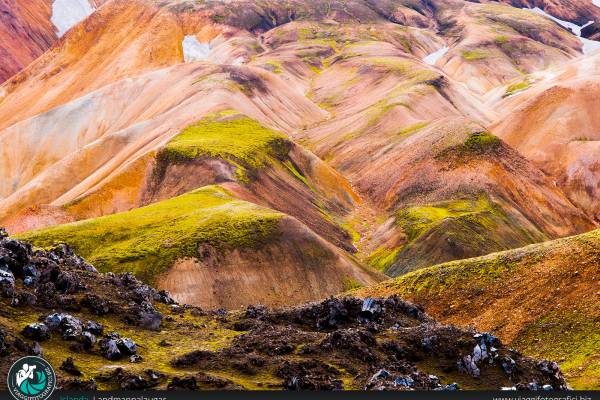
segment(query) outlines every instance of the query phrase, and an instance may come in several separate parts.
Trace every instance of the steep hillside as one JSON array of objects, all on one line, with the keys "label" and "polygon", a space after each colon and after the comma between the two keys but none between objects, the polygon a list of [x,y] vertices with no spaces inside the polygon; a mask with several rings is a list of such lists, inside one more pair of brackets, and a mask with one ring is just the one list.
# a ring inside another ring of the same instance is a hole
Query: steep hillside
[{"label": "steep hillside", "polygon": [[[265,128],[253,120],[231,110],[207,116],[197,123],[186,128],[156,152],[151,152],[107,177],[87,190],[89,183],[84,181],[86,191],[80,194],[73,189],[75,199],[63,196],[54,201],[52,206],[40,207],[33,206],[8,217],[4,222],[11,232],[19,232],[54,224],[95,217],[128,210],[170,198],[207,185],[218,183],[223,184],[240,198],[282,211],[299,219],[332,243],[353,252],[350,234],[342,226],[346,216],[360,200],[345,179],[312,154],[289,140],[282,133]],[[72,185],[77,182],[64,182]]]},{"label": "steep hillside", "polygon": [[599,104],[597,94],[600,90],[597,80],[600,72],[599,55],[591,55],[581,60],[550,71],[542,79],[533,77],[528,88],[508,97],[498,104],[498,109],[503,110],[500,117],[491,127],[492,131],[501,137],[556,179],[558,185],[562,187],[571,200],[595,219],[599,219],[598,212],[600,204],[598,200],[600,191],[597,159],[600,119],[595,111]]},{"label": "steep hillside", "polygon": [[56,36],[49,18],[51,13],[49,2],[41,0],[1,0],[0,5],[0,60],[0,84],[21,70],[48,49],[56,41]]},{"label": "steep hillside", "polygon": [[[5,159],[0,164],[1,175],[9,177],[0,190],[4,198],[0,207],[0,216],[5,217],[21,209],[41,204],[62,205],[77,199],[91,189],[108,181],[129,168],[133,168],[140,159],[158,150],[185,128],[199,121],[204,115],[225,109],[234,108],[267,125],[289,130],[305,121],[316,120],[321,117],[320,110],[301,95],[288,88],[276,77],[270,76],[263,70],[256,71],[242,67],[216,67],[207,65],[182,64],[166,71],[160,71],[111,85],[69,104],[9,127],[0,134],[3,149],[11,149],[11,159]],[[30,141],[43,134],[42,146],[29,146]],[[56,119],[71,121],[67,126],[56,125]],[[161,102],[154,101],[160,93]],[[52,145],[59,140],[60,146]],[[129,100],[135,95],[136,101]]]},{"label": "steep hillside", "polygon": [[[600,5],[596,0],[209,0],[0,0],[0,227],[47,250],[35,249],[0,235],[0,317],[0,358],[40,350],[20,337],[45,340],[44,327],[51,330],[45,353],[67,373],[77,369],[62,356],[66,348],[86,380],[64,380],[65,387],[136,388],[157,387],[335,389],[339,388],[454,389],[453,382],[466,389],[565,387],[556,364],[536,361],[505,348],[494,336],[438,325],[415,306],[395,298],[376,300],[338,299],[271,312],[251,305],[294,306],[354,289],[363,295],[400,294],[423,304],[440,320],[489,330],[526,354],[559,360],[575,388],[598,388],[598,230],[600,222],[600,119],[597,115],[600,69]],[[65,346],[51,317],[45,325],[26,326],[53,310],[67,311],[90,320],[95,312],[105,325],[149,344],[129,366],[107,373],[102,355],[109,347],[132,353],[130,341],[108,334],[95,346],[86,327]],[[148,284],[170,291],[176,300],[204,307],[248,310],[210,312],[173,303],[168,294],[152,290]],[[100,274],[65,247],[46,251],[57,243],[67,242],[106,275]],[[98,289],[102,286],[132,289],[109,299]],[[136,332],[136,324],[162,330],[164,334]],[[170,337],[182,343],[175,353],[168,349]],[[385,274],[399,279],[380,283]]]},{"label": "steep hillside", "polygon": [[90,15],[95,9],[103,4],[107,0],[1,0],[0,5],[0,64],[0,84],[21,71],[58,41],[67,31]]},{"label": "steep hillside", "polygon": [[443,261],[465,258],[520,246],[591,229],[595,226],[552,183],[547,177],[516,152],[494,136],[474,126],[467,128],[461,123],[452,125],[447,122],[442,129],[433,125],[410,134],[387,161],[389,165],[397,166],[391,176],[381,183],[381,175],[365,174],[358,184],[370,179],[379,183],[373,194],[392,202],[393,226],[400,228],[406,236],[405,241],[390,241],[389,226],[384,225],[377,231],[373,242],[380,246],[371,256],[372,263],[394,276]]},{"label": "steep hillside", "polygon": [[[379,217],[386,222],[373,231],[362,248],[370,264],[393,275],[442,261],[473,256],[588,230],[595,226],[541,172],[515,152],[502,145],[502,151],[483,156],[487,149],[461,152],[458,168],[454,157],[437,156],[468,141],[469,134],[483,131],[471,119],[486,124],[494,114],[458,82],[414,56],[424,57],[423,50],[437,45],[433,39],[407,27],[398,28],[382,25],[363,30],[360,25],[344,26],[293,22],[271,30],[264,35],[264,40],[271,48],[252,61],[308,88],[308,97],[331,114],[329,120],[295,133],[295,137],[346,176],[355,186],[356,190],[379,209]],[[492,197],[490,209],[499,209],[492,221],[477,209],[461,211],[466,218],[447,218],[443,215],[432,221],[415,213],[426,229],[414,235],[399,216],[423,206],[445,208],[447,204],[475,201],[483,192]],[[531,16],[544,27],[556,24],[539,16]],[[555,27],[558,36],[567,35],[560,27]],[[530,199],[526,195],[527,191],[539,192]],[[532,27],[541,33],[546,28]],[[514,165],[527,166],[521,171]]]},{"label": "steep hillside", "polygon": [[500,2],[511,5],[526,8],[531,8],[538,7],[555,17],[575,23],[581,26],[591,21],[596,21],[600,20],[600,8],[595,0],[500,0]]},{"label": "steep hillside", "polygon": [[274,305],[287,305],[322,298],[356,285],[363,285],[378,280],[378,275],[362,269],[338,250],[295,219],[278,212],[236,199],[225,190],[218,187],[206,186],[199,190],[127,212],[29,232],[20,236],[39,246],[48,246],[57,243],[68,243],[102,271],[129,272],[170,292],[180,301],[201,306],[234,308],[254,303]]},{"label": "steep hillside", "polygon": [[455,2],[454,6],[442,10],[439,18],[443,28],[442,32],[452,45],[448,51],[437,64],[448,74],[464,84],[475,93],[481,95],[510,80],[549,66],[563,63],[579,53],[582,47],[580,40],[571,33],[551,20],[528,10],[523,10],[496,4],[480,4],[465,2],[458,9],[459,2]]},{"label": "steep hillside", "polygon": [[427,268],[383,283],[372,288],[360,289],[355,293],[364,296],[385,296],[397,294],[423,305],[428,313],[446,322],[491,331],[512,346],[531,356],[552,358],[559,362],[569,382],[574,388],[600,389],[600,269],[600,230],[585,234],[467,260],[453,262]]},{"label": "steep hillside", "polygon": [[208,311],[175,303],[166,292],[157,291],[128,274],[101,274],[65,246],[45,251],[32,249],[28,243],[1,238],[0,252],[8,265],[2,267],[0,302],[0,371],[4,374],[13,361],[26,354],[42,354],[56,369],[60,388],[74,390],[115,389],[127,390],[158,389],[240,389],[339,390],[344,389],[385,390],[416,390],[497,389],[501,387],[564,389],[566,384],[556,363],[531,359],[507,348],[495,336],[440,324],[422,312],[420,308],[397,297],[364,301],[355,298],[335,299],[278,310],[255,306],[230,312],[224,310]]}]

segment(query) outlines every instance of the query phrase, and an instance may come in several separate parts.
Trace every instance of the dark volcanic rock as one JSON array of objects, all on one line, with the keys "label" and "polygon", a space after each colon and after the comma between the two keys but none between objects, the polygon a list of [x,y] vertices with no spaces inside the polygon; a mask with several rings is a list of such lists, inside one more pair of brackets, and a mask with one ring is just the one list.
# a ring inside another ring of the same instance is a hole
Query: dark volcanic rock
[{"label": "dark volcanic rock", "polygon": [[104,357],[110,360],[116,360],[121,359],[122,355],[117,345],[117,339],[109,336],[105,338],[101,339],[99,343],[101,352]]},{"label": "dark volcanic rock", "polygon": [[11,271],[6,268],[0,267],[0,295],[7,297],[12,297],[14,293],[15,289],[15,279],[14,275]]},{"label": "dark volcanic rock", "polygon": [[94,379],[83,380],[79,378],[72,378],[70,379],[63,379],[59,380],[58,384],[58,388],[63,390],[82,391],[94,391],[98,388],[94,380]]},{"label": "dark volcanic rock", "polygon": [[135,355],[137,352],[137,347],[134,341],[129,338],[121,338],[119,334],[115,333],[111,333],[99,341],[101,352],[104,357],[110,360],[118,360],[125,356]]},{"label": "dark volcanic rock", "polygon": [[83,330],[83,326],[82,321],[70,314],[64,313],[55,313],[49,315],[45,318],[45,322],[48,327],[53,331],[57,331],[61,333],[63,339],[68,340],[77,340],[81,335]]},{"label": "dark volcanic rock", "polygon": [[81,376],[82,372],[76,367],[72,358],[70,357],[69,357],[61,364],[60,369],[68,373],[69,374],[76,376]]},{"label": "dark volcanic rock", "polygon": [[166,376],[163,374],[150,369],[146,370],[141,374],[137,374],[122,368],[117,368],[106,375],[98,376],[98,380],[104,382],[115,382],[122,390],[143,390],[150,389],[155,387],[165,380]]},{"label": "dark volcanic rock", "polygon": [[22,332],[23,336],[36,341],[42,341],[46,340],[50,338],[50,330],[46,324],[42,323],[33,323],[28,325],[24,328]]},{"label": "dark volcanic rock", "polygon": [[595,22],[593,23],[588,25],[581,29],[581,36],[588,39],[595,40],[600,40],[600,24],[599,22]]},{"label": "dark volcanic rock", "polygon": [[293,390],[343,390],[343,384],[341,380],[337,379],[340,373],[337,369],[319,361],[313,360],[308,361],[292,362],[287,361],[276,371],[276,376],[283,378],[283,386],[288,389]]},{"label": "dark volcanic rock", "polygon": [[180,378],[175,376],[168,385],[168,390],[180,390],[193,391],[198,389],[197,382],[194,377],[186,377]]},{"label": "dark volcanic rock", "polygon": [[81,305],[88,308],[93,312],[98,315],[104,315],[108,314],[111,310],[109,302],[97,295],[88,293],[83,298],[81,301]]},{"label": "dark volcanic rock", "polygon": [[102,335],[104,330],[104,329],[103,325],[94,321],[88,320],[85,326],[85,330],[95,335]]}]

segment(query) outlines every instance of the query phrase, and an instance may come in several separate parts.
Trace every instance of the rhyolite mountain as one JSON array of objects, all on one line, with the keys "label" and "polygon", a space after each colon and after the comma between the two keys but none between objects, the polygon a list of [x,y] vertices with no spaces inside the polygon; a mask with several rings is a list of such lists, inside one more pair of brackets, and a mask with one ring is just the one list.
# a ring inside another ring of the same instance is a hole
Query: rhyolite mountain
[{"label": "rhyolite mountain", "polygon": [[[442,284],[415,298],[437,318],[466,326],[471,322],[536,357],[564,358],[570,385],[598,388],[598,355],[586,324],[571,316],[548,323],[578,327],[561,354],[556,348],[533,345],[530,325],[546,323],[542,315],[519,319],[508,329],[506,319],[524,300],[519,288],[497,294],[493,285],[483,285],[469,272],[470,258],[523,248],[538,243],[559,244],[564,254],[577,253],[580,240],[598,228],[600,183],[598,156],[600,46],[592,32],[600,21],[600,7],[591,0],[480,1],[452,0],[261,1],[38,0],[0,3],[0,167],[0,224],[13,236],[43,249],[65,242],[101,272],[127,273],[168,292],[179,302],[201,307],[232,309],[249,305],[294,306],[354,289],[379,291],[397,277],[397,293],[413,296],[408,278],[422,273],[450,280],[445,264],[463,279],[464,289],[488,301],[496,296],[506,300],[495,315],[487,302],[465,301]],[[501,279],[531,287],[554,288],[566,279],[555,267],[540,281],[520,270]],[[597,293],[566,303],[563,315],[583,315],[578,306],[600,307]],[[568,280],[570,288],[592,288],[599,278],[576,269],[587,280]],[[545,268],[543,252],[525,262],[532,271]],[[462,311],[452,320],[443,309],[456,301]]]}]

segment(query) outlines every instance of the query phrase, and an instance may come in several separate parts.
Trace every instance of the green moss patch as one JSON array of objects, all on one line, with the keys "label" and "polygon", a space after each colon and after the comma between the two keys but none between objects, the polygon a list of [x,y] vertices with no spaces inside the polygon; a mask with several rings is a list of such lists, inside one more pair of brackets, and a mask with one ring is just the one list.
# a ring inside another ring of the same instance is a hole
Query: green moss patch
[{"label": "green moss patch", "polygon": [[531,86],[531,82],[527,79],[523,80],[523,81],[509,85],[506,90],[505,95],[504,93],[503,97],[507,97],[519,92],[525,90]]},{"label": "green moss patch", "polygon": [[584,311],[559,314],[553,313],[536,322],[525,327],[513,345],[532,356],[540,358],[547,358],[560,361],[561,369],[573,386],[580,390],[597,390],[600,386],[600,337],[599,324],[586,316]]},{"label": "green moss patch", "polygon": [[130,271],[147,282],[153,282],[156,276],[165,271],[179,258],[197,256],[198,243],[207,243],[219,249],[246,248],[256,248],[275,231],[283,214],[237,199],[218,186],[208,186],[183,195],[131,211],[25,233],[18,236],[43,248],[59,242],[67,243],[101,271],[125,272]]},{"label": "green moss patch", "polygon": [[470,262],[466,263],[460,260],[446,263],[412,272],[395,279],[393,285],[402,292],[406,293],[417,294],[423,291],[430,293],[438,293],[453,287],[461,287],[467,283],[475,288],[475,283],[480,284],[499,280],[515,266],[516,264],[509,259],[500,255],[491,255],[482,258],[474,259]]},{"label": "green moss patch", "polygon": [[400,136],[408,136],[414,133],[419,131],[429,125],[429,121],[424,121],[412,125],[407,127],[407,128],[402,129],[398,134]]},{"label": "green moss patch", "polygon": [[284,134],[264,127],[254,120],[241,115],[231,115],[236,112],[226,112],[212,115],[185,129],[171,140],[158,154],[159,162],[183,162],[203,157],[220,158],[228,161],[237,166],[240,178],[245,179],[247,170],[257,169],[266,166],[272,158],[283,158],[289,152],[289,145]]},{"label": "green moss patch", "polygon": [[484,254],[508,248],[511,239],[495,233],[509,223],[506,215],[500,206],[484,195],[474,196],[402,208],[395,213],[395,223],[406,235],[405,241],[394,248],[379,248],[368,257],[369,264],[391,276],[396,276],[440,262],[457,258],[456,252],[462,252],[463,257]]},{"label": "green moss patch", "polygon": [[372,253],[368,256],[367,262],[371,267],[375,269],[383,272],[395,261],[398,254],[401,248],[389,249],[385,247],[379,247]]},{"label": "green moss patch", "polygon": [[396,221],[403,229],[407,236],[409,241],[413,241],[426,232],[432,229],[442,221],[449,218],[458,219],[483,213],[495,213],[494,208],[485,195],[473,200],[469,199],[459,200],[453,200],[436,203],[431,205],[417,206],[400,210],[396,215]]},{"label": "green moss patch", "polygon": [[496,136],[486,131],[478,131],[469,133],[465,140],[461,143],[443,149],[435,158],[442,160],[445,159],[452,159],[451,166],[456,165],[457,161],[470,162],[477,156],[496,155],[502,148],[502,141]]},{"label": "green moss patch", "polygon": [[492,56],[492,55],[493,54],[488,51],[478,49],[475,49],[471,50],[466,50],[462,52],[462,56],[464,60],[471,61],[475,61],[484,59],[488,58]]}]

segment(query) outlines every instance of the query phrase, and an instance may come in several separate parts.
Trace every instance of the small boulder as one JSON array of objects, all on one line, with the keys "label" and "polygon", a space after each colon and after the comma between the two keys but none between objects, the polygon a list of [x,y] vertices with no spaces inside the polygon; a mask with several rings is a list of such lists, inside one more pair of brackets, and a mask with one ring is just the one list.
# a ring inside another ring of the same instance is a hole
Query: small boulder
[{"label": "small boulder", "polygon": [[158,302],[160,302],[169,305],[171,304],[175,304],[175,300],[171,297],[169,292],[165,290],[160,290],[153,295],[153,299]]},{"label": "small boulder", "polygon": [[117,344],[118,348],[122,354],[126,356],[130,356],[136,354],[137,350],[136,344],[135,343],[132,339],[128,338],[123,338],[119,340],[118,339]]},{"label": "small boulder", "polygon": [[198,389],[197,383],[196,379],[192,376],[188,377],[178,378],[180,377],[174,377],[167,387],[168,390],[180,390],[193,391]]},{"label": "small boulder", "polygon": [[4,297],[11,297],[14,295],[15,287],[15,278],[13,273],[9,270],[4,268],[0,268],[0,294]]},{"label": "small boulder", "polygon": [[500,359],[500,364],[505,373],[510,376],[511,375],[515,372],[516,368],[516,364],[514,360],[510,357],[506,356]]},{"label": "small boulder", "polygon": [[363,302],[361,309],[360,316],[362,319],[371,321],[372,320],[376,320],[380,318],[383,313],[383,309],[380,303],[382,302],[376,300],[372,298],[366,298]]},{"label": "small boulder", "polygon": [[39,342],[46,340],[50,338],[50,330],[46,324],[42,323],[33,323],[26,326],[22,331],[22,335],[28,338]]},{"label": "small boulder", "polygon": [[78,341],[82,345],[84,349],[88,350],[92,348],[96,342],[96,336],[92,333],[88,331],[83,331],[81,335],[79,336]]},{"label": "small boulder", "polygon": [[116,334],[114,333],[107,336],[99,341],[100,349],[101,352],[104,357],[110,360],[116,360],[121,359],[122,355],[117,345],[117,341],[121,338]]},{"label": "small boulder", "polygon": [[104,329],[103,325],[97,322],[90,320],[88,320],[86,324],[84,329],[89,332],[95,335],[102,335]]},{"label": "small boulder", "polygon": [[56,331],[60,332],[65,340],[77,340],[81,336],[83,328],[83,324],[79,319],[75,317],[70,314],[64,313],[54,313],[49,315],[45,319],[45,323],[51,331]]},{"label": "small boulder", "polygon": [[143,361],[143,357],[139,356],[141,355],[133,354],[135,355],[131,355],[129,361],[131,363],[141,363]]},{"label": "small boulder", "polygon": [[61,364],[60,369],[72,375],[76,376],[80,376],[83,374],[82,373],[77,366],[75,366],[74,362],[72,357],[69,357]]},{"label": "small boulder", "polygon": [[134,341],[129,338],[122,338],[116,333],[111,333],[99,341],[100,349],[103,356],[110,360],[116,360],[120,359],[124,356],[131,356],[137,354],[137,347]]}]

